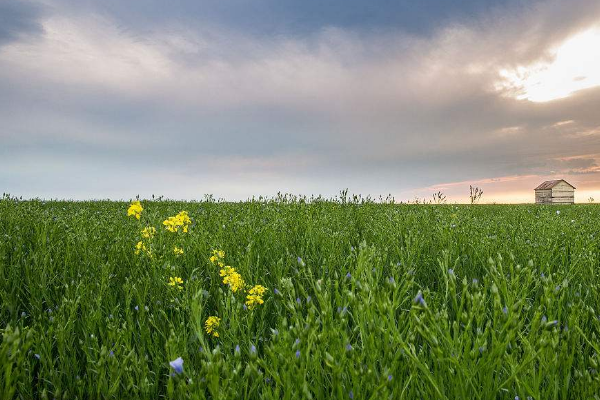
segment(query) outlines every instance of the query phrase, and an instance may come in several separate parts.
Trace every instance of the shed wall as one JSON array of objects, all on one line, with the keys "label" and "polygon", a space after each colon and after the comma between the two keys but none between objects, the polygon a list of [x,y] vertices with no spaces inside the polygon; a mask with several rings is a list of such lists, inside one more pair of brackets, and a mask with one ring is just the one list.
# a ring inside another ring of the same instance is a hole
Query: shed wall
[{"label": "shed wall", "polygon": [[564,182],[559,182],[552,190],[552,204],[570,204],[574,203],[574,189],[569,185]]},{"label": "shed wall", "polygon": [[552,202],[552,191],[551,189],[547,189],[543,190],[537,189],[539,190],[535,190],[535,200],[536,204],[551,204]]}]

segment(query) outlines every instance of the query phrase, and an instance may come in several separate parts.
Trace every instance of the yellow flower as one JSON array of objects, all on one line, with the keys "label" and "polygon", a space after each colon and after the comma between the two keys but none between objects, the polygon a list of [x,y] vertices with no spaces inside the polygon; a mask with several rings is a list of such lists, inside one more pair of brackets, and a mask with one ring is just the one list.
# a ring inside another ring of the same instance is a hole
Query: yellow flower
[{"label": "yellow flower", "polygon": [[260,305],[264,303],[263,296],[266,291],[265,287],[261,285],[256,285],[250,289],[246,298],[247,298],[246,304],[249,309],[253,309],[256,305]]},{"label": "yellow flower", "polygon": [[166,229],[172,232],[177,232],[178,230],[177,219],[176,221],[175,217],[170,217],[162,223],[165,225]]},{"label": "yellow flower", "polygon": [[188,212],[186,211],[182,211],[176,215],[181,220],[182,224],[189,225],[187,224],[191,224],[191,220],[188,215]]},{"label": "yellow flower", "polygon": [[175,255],[181,255],[185,252],[184,251],[183,249],[176,246],[175,246],[173,251]]},{"label": "yellow flower", "polygon": [[148,239],[153,238],[156,233],[156,229],[153,227],[145,227],[141,232],[142,237]]},{"label": "yellow flower", "polygon": [[263,296],[267,289],[267,288],[261,285],[255,285],[254,287],[249,290],[249,294],[260,295],[258,296]]},{"label": "yellow flower", "polygon": [[205,322],[205,328],[206,332],[210,335],[212,335],[215,337],[219,337],[219,334],[216,329],[219,327],[221,319],[218,317],[214,316],[210,316]]},{"label": "yellow flower", "polygon": [[245,285],[245,283],[240,274],[236,272],[232,272],[232,273],[224,277],[223,282],[224,284],[228,284],[230,287],[231,291],[235,293],[236,292],[243,289]]},{"label": "yellow flower", "polygon": [[221,277],[225,277],[231,274],[237,272],[234,270],[236,269],[229,266],[224,266],[220,271],[220,275]]},{"label": "yellow flower", "polygon": [[167,220],[163,221],[163,225],[165,225],[166,229],[172,232],[178,232],[180,227],[184,233],[188,233],[188,225],[191,224],[191,220],[188,215],[187,211],[182,211],[175,216],[171,217],[170,216]]},{"label": "yellow flower", "polygon": [[222,250],[212,250],[212,255],[209,259],[212,264],[217,265],[221,268],[225,267],[224,266],[224,262],[225,252]]},{"label": "yellow flower", "polygon": [[169,280],[169,286],[177,287],[179,290],[183,290],[182,284],[183,286],[183,280],[179,277],[170,277]]},{"label": "yellow flower", "polygon": [[138,255],[143,252],[144,253],[149,257],[152,258],[152,254],[150,249],[147,248],[145,244],[141,241],[140,241],[136,244],[134,253],[137,255]]},{"label": "yellow flower", "polygon": [[220,276],[223,277],[223,284],[226,284],[230,286],[231,291],[235,293],[239,290],[243,289],[245,285],[244,281],[239,273],[234,270],[236,269],[229,266],[224,266],[220,271]]},{"label": "yellow flower", "polygon": [[141,205],[140,201],[136,201],[132,202],[128,209],[127,215],[130,216],[135,216],[135,218],[139,220],[140,219],[143,208]]}]

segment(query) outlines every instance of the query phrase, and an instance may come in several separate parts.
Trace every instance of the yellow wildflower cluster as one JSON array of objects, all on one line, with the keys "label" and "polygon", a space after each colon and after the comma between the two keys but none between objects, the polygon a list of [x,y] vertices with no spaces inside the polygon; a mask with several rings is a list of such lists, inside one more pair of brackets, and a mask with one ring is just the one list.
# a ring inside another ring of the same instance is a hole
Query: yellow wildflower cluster
[{"label": "yellow wildflower cluster", "polygon": [[220,324],[221,318],[214,316],[210,316],[205,322],[205,329],[208,334],[213,336],[215,337],[219,337],[219,334],[217,330]]},{"label": "yellow wildflower cluster", "polygon": [[152,257],[152,253],[150,249],[146,247],[146,245],[141,241],[140,241],[136,244],[135,249],[135,254],[138,255],[141,253],[145,253],[147,256],[151,258]]},{"label": "yellow wildflower cluster", "polygon": [[154,237],[156,233],[156,229],[153,227],[145,227],[141,232],[142,237],[145,238],[150,239]]},{"label": "yellow wildflower cluster", "polygon": [[175,216],[170,217],[166,220],[163,223],[168,231],[173,232],[178,232],[181,227],[184,233],[187,233],[188,231],[189,224],[191,224],[191,220],[188,215],[187,211],[182,211]]},{"label": "yellow wildflower cluster", "polygon": [[[235,268],[225,265],[225,252],[222,250],[212,250],[212,254],[209,260],[212,264],[220,267],[219,275],[223,278],[222,283],[229,286],[230,289],[234,294],[240,292],[246,295],[245,305],[248,309],[252,310],[258,305],[264,304],[263,296],[265,295],[267,288],[261,285],[256,285],[252,287],[246,293],[246,283],[239,272],[237,272]],[[207,333],[212,333],[209,330],[209,323],[210,317],[206,324],[207,326]]]},{"label": "yellow wildflower cluster", "polygon": [[212,264],[217,265],[221,268],[225,267],[224,266],[224,262],[225,252],[222,250],[212,250],[212,255],[209,259]]},{"label": "yellow wildflower cluster", "polygon": [[242,277],[235,269],[229,266],[224,266],[220,271],[220,276],[223,277],[223,284],[229,285],[232,292],[235,293],[240,290],[243,290],[245,286],[245,282]]},{"label": "yellow wildflower cluster", "polygon": [[127,214],[129,216],[133,216],[137,219],[140,220],[141,214],[143,210],[143,208],[141,205],[140,201],[133,201],[128,209]]},{"label": "yellow wildflower cluster", "polygon": [[176,287],[180,290],[183,290],[183,280],[179,277],[171,277],[170,276],[168,285],[171,286]]},{"label": "yellow wildflower cluster", "polygon": [[174,254],[177,255],[181,255],[185,252],[184,251],[182,248],[175,246],[173,250]]},{"label": "yellow wildflower cluster", "polygon": [[260,305],[264,303],[263,297],[266,291],[265,287],[261,285],[256,285],[249,290],[246,299],[246,304],[249,309],[253,309],[256,305]]}]

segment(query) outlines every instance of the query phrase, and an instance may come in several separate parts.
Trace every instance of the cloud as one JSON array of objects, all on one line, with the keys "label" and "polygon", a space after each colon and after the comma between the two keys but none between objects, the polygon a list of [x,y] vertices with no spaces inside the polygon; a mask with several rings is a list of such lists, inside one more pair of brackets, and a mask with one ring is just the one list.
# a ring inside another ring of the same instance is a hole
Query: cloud
[{"label": "cloud", "polygon": [[12,42],[35,35],[39,35],[43,33],[39,20],[43,12],[42,7],[31,2],[25,1],[0,1],[0,46]]},{"label": "cloud", "polygon": [[[450,22],[426,35],[386,29],[366,30],[327,26],[305,35],[256,36],[227,26],[197,26],[166,21],[148,27],[124,26],[117,16],[106,12],[82,13],[76,8],[44,16],[40,21],[42,34],[35,40],[12,40],[0,48],[0,116],[5,125],[0,133],[6,162],[14,166],[11,173],[23,176],[21,187],[1,173],[0,182],[32,193],[38,179],[33,171],[18,167],[37,157],[47,164],[65,165],[111,183],[116,174],[123,175],[120,193],[127,193],[126,182],[142,182],[157,189],[170,187],[168,176],[195,183],[194,190],[204,193],[219,187],[217,195],[246,196],[285,187],[293,191],[334,194],[344,187],[371,194],[392,192],[399,195],[445,182],[484,181],[493,177],[595,173],[594,161],[563,162],[558,160],[600,151],[599,87],[592,87],[555,102],[534,103],[509,97],[498,86],[500,71],[549,59],[553,47],[600,21],[600,7],[595,1],[544,1],[499,8],[468,22]],[[50,182],[65,170],[48,168],[41,176]],[[181,196],[189,196],[190,189],[178,189]],[[92,186],[79,193],[96,193]]]},{"label": "cloud", "polygon": [[226,2],[217,2],[210,0],[180,0],[172,2],[167,6],[161,0],[149,0],[144,2],[144,7],[133,7],[128,3],[117,0],[92,1],[82,2],[78,0],[45,0],[56,4],[63,10],[84,14],[106,14],[111,16],[117,24],[138,31],[148,30],[149,26],[162,26],[175,23],[179,26],[206,27],[211,30],[219,27],[247,36],[251,36],[259,40],[276,37],[295,37],[304,38],[324,29],[333,28],[362,32],[377,32],[394,31],[426,36],[453,21],[468,21],[480,16],[491,9],[518,5],[522,0],[461,0],[459,4],[442,0],[429,0],[425,2],[383,0],[375,3],[358,0],[307,0],[299,2],[295,0],[233,0]]}]

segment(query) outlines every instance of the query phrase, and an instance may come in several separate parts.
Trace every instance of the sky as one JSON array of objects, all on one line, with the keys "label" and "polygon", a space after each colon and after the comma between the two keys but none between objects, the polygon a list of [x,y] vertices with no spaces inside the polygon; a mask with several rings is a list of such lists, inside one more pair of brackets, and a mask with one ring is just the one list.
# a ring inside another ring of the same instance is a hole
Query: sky
[{"label": "sky", "polygon": [[484,189],[483,202],[534,202],[533,188],[546,179],[565,179],[576,187],[576,202],[587,202],[590,196],[600,201],[600,3],[596,0],[373,0],[186,0],[133,2],[118,0],[0,0],[0,190],[23,198],[108,199],[159,196],[176,199],[202,199],[206,193],[229,201],[287,193],[333,197],[342,190],[374,197],[392,195],[398,202],[429,198],[441,190],[451,203],[467,201],[470,184]]}]

